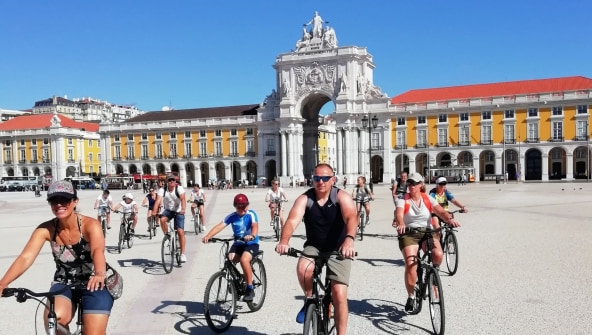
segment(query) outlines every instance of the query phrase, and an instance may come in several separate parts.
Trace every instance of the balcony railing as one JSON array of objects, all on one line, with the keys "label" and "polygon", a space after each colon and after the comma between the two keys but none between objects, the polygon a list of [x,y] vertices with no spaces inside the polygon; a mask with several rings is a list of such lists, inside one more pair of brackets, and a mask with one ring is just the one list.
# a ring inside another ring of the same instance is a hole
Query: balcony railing
[{"label": "balcony railing", "polygon": [[449,143],[447,142],[439,142],[441,143],[437,143],[437,147],[449,147]]},{"label": "balcony railing", "polygon": [[588,136],[586,135],[578,135],[574,137],[574,141],[586,141],[588,140]]},{"label": "balcony railing", "polygon": [[12,160],[8,159],[6,161],[5,159],[5,164],[12,164]]},{"label": "balcony railing", "polygon": [[192,155],[186,155],[188,154],[182,156],[184,157],[182,158],[187,159],[191,159],[192,157]]},{"label": "balcony railing", "polygon": [[114,161],[120,161],[123,159],[119,156],[115,156],[111,159]]},{"label": "balcony railing", "polygon": [[164,159],[163,155],[161,154],[157,154],[159,155],[155,155],[154,158],[155,159],[159,159],[157,160]]},{"label": "balcony railing", "polygon": [[239,154],[235,152],[236,153],[231,153],[227,156],[232,157],[238,157],[239,155]]},{"label": "balcony railing", "polygon": [[200,154],[199,153],[198,158],[207,158],[210,156],[207,154]]},{"label": "balcony railing", "polygon": [[491,140],[481,140],[480,144],[483,145],[492,145],[493,143],[493,141]]},{"label": "balcony railing", "polygon": [[527,138],[525,141],[525,143],[539,143],[540,141],[541,140],[537,137],[533,137],[531,138]]},{"label": "balcony railing", "polygon": [[68,159],[67,162],[70,163],[75,163],[75,160],[73,159]]},{"label": "balcony railing", "polygon": [[471,145],[470,141],[459,141],[458,144],[458,146],[469,146]]},{"label": "balcony railing", "polygon": [[[405,144],[398,144],[400,145],[395,145],[395,149],[401,150],[402,149],[407,149],[407,145]],[[374,150],[374,146],[372,149]]]},{"label": "balcony railing", "polygon": [[216,154],[215,152],[214,157],[219,157],[217,158],[222,157],[223,157],[222,153],[220,152],[217,153]]},{"label": "balcony railing", "polygon": [[149,160],[149,156],[145,155],[143,155],[139,158],[142,160]]},{"label": "balcony railing", "polygon": [[421,144],[417,144],[416,143],[415,148],[427,148],[427,144],[426,143],[422,143]]},{"label": "balcony railing", "polygon": [[31,159],[31,161],[29,162],[34,163],[38,163],[38,160],[36,159]]},{"label": "balcony railing", "polygon": [[126,155],[126,160],[135,160],[135,156],[129,155],[127,157]]},{"label": "balcony railing", "polygon": [[257,154],[253,151],[247,151],[245,155],[251,157],[255,157],[256,155]]},{"label": "balcony railing", "polygon": [[506,144],[515,144],[516,142],[516,140],[514,139],[505,139],[502,141]]},{"label": "balcony railing", "polygon": [[276,151],[266,151],[265,154],[265,156],[274,156],[276,155]]},{"label": "balcony railing", "polygon": [[371,148],[374,152],[375,151],[383,150],[383,146],[379,146],[378,145],[374,146],[371,146]]},{"label": "balcony railing", "polygon": [[26,160],[22,159],[20,161],[19,159],[19,164],[22,164],[26,163]]},{"label": "balcony railing", "polygon": [[168,158],[171,159],[177,159],[178,157],[179,156],[175,153],[171,153],[173,154],[169,154]]},{"label": "balcony railing", "polygon": [[549,142],[562,142],[564,141],[564,137],[553,137],[549,139]]}]

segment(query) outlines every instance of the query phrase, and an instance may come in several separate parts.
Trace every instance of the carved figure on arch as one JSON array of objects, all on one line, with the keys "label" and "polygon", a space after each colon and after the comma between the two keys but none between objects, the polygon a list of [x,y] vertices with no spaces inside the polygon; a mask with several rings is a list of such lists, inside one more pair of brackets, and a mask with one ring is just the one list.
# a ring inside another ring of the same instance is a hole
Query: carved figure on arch
[{"label": "carved figure on arch", "polygon": [[312,25],[311,34],[313,39],[314,38],[322,38],[323,31],[322,24],[327,22],[323,21],[323,20],[316,10],[315,13],[312,19],[308,23],[304,24],[304,27],[311,25]]},{"label": "carved figure on arch", "polygon": [[284,78],[283,84],[282,88],[283,96],[288,96],[290,93],[290,86],[288,81],[287,78]]},{"label": "carved figure on arch", "polygon": [[326,27],[323,36],[324,46],[327,48],[336,48],[337,46],[337,40],[335,32],[333,28],[331,27]]},{"label": "carved figure on arch", "polygon": [[54,112],[52,117],[51,120],[51,125],[53,126],[57,126],[57,127],[61,126],[61,120],[57,112]]},{"label": "carved figure on arch", "polygon": [[347,77],[345,73],[342,73],[340,77],[340,85],[339,92],[342,93],[346,93],[347,91],[348,86],[347,85]]}]

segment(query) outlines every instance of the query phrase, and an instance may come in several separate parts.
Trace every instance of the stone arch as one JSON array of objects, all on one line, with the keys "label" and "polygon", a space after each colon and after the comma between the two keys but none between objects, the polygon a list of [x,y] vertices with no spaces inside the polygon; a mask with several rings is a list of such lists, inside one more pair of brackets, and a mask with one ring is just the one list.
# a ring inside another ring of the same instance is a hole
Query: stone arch
[{"label": "stone arch", "polygon": [[495,164],[496,166],[495,152],[491,150],[485,150],[480,153],[479,161],[480,167],[479,171],[481,172],[480,179],[480,180],[484,180],[484,175],[495,174]]},{"label": "stone arch", "polygon": [[277,174],[276,169],[277,169],[275,160],[271,159],[272,160],[268,160],[265,164],[265,177],[270,181],[276,178]]},{"label": "stone arch", "polygon": [[469,151],[461,151],[457,156],[457,165],[462,166],[473,166],[473,154]]},{"label": "stone arch", "polygon": [[[415,171],[421,173],[424,177],[428,176],[428,170],[427,153],[420,153],[416,155],[415,160]],[[401,171],[397,170],[397,175],[396,173],[397,178],[400,175]],[[409,173],[409,170],[405,172]]]},{"label": "stone arch", "polygon": [[7,169],[6,172],[7,170],[7,175],[10,176],[14,176],[14,169],[10,167],[10,168]]},{"label": "stone arch", "polygon": [[138,173],[138,169],[136,165],[134,164],[130,164],[129,167],[129,174],[136,174]]},{"label": "stone arch", "polygon": [[24,176],[28,176],[29,174],[28,168],[24,167],[22,167],[21,170],[21,175]]},{"label": "stone arch", "polygon": [[75,177],[76,175],[76,168],[72,166],[70,166],[66,168],[66,177]]},{"label": "stone arch", "polygon": [[436,163],[437,167],[449,167],[453,165],[452,162],[452,157],[450,153],[445,151],[437,154],[436,159]]},{"label": "stone arch", "polygon": [[180,176],[180,168],[178,164],[176,163],[172,163],[170,167],[170,172],[171,172],[177,176]]},{"label": "stone arch", "polygon": [[258,173],[257,169],[257,165],[254,161],[250,160],[246,163],[246,179],[248,180],[249,184],[250,185],[254,185],[255,182],[257,178]]},{"label": "stone arch", "polygon": [[151,175],[152,174],[152,170],[150,165],[146,163],[145,162],[142,166],[142,170],[143,174],[147,175]]},{"label": "stone arch", "polygon": [[124,169],[122,165],[120,164],[116,164],[115,167],[115,173],[116,175],[120,175],[124,173]]},{"label": "stone arch", "polygon": [[410,168],[409,163],[409,157],[405,154],[404,153],[400,153],[396,156],[395,163],[395,170],[398,176],[402,171],[404,171],[408,173],[409,173]]},{"label": "stone arch", "polygon": [[[383,183],[384,161],[381,155],[376,155],[372,157],[371,164],[371,171],[372,183]],[[407,160],[407,166],[408,164],[408,158]]]},{"label": "stone arch", "polygon": [[165,175],[166,173],[166,169],[164,164],[162,163],[158,163],[156,166],[156,170],[158,175]]},{"label": "stone arch", "polygon": [[201,176],[200,177],[201,182],[201,186],[204,187],[207,185],[209,185],[210,175],[209,171],[210,169],[209,164],[206,162],[202,162],[200,165]]},{"label": "stone arch", "polygon": [[33,170],[33,175],[36,176],[40,176],[40,169],[38,167],[34,167]]},{"label": "stone arch", "polygon": [[[304,95],[297,104],[300,115],[304,121],[302,125],[303,132],[302,136],[303,154],[302,161],[303,175],[308,176],[317,164],[318,158],[317,153],[318,147],[319,127],[322,123],[321,111],[326,104],[330,102],[334,103],[330,95],[322,91],[318,91]],[[274,167],[274,179],[277,175],[277,171]],[[315,150],[310,150],[314,148]]]},{"label": "stone arch", "polygon": [[188,187],[191,187],[193,183],[196,183],[197,181],[195,174],[195,167],[193,163],[189,162],[188,161],[185,165],[186,178],[188,185]]},{"label": "stone arch", "polygon": [[549,151],[548,156],[548,162],[549,180],[558,180],[566,178],[566,150],[561,147],[554,147]]},{"label": "stone arch", "polygon": [[542,155],[541,151],[535,148],[530,148],[525,153],[525,173],[524,180],[542,180]]},{"label": "stone arch", "polygon": [[215,172],[216,178],[218,181],[220,180],[224,180],[226,179],[225,168],[225,164],[222,162],[220,161],[215,163]]},{"label": "stone arch", "polygon": [[44,174],[47,176],[52,176],[52,168],[50,166],[46,166],[44,169]]},{"label": "stone arch", "polygon": [[230,167],[231,165],[231,180],[232,182],[236,181],[241,180],[241,166],[239,162],[237,161],[232,161]]},{"label": "stone arch", "polygon": [[589,153],[586,147],[580,146],[575,149],[573,155],[573,175],[575,179],[587,179],[590,170],[588,166],[589,160]]}]

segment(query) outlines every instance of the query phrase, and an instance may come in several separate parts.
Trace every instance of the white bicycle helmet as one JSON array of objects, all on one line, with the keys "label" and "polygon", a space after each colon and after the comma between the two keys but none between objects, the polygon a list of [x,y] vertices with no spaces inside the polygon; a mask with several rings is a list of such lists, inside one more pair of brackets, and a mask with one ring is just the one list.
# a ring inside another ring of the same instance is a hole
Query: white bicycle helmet
[{"label": "white bicycle helmet", "polygon": [[126,198],[129,199],[133,200],[134,198],[132,194],[128,192],[129,193],[124,194],[122,198],[124,201]]}]

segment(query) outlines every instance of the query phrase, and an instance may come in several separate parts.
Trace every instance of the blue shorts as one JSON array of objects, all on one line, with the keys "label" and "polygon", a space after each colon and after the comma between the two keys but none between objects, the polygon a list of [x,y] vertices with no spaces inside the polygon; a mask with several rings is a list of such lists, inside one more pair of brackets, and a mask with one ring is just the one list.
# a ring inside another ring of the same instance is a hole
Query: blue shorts
[{"label": "blue shorts", "polygon": [[[88,290],[80,290],[73,291],[69,288],[57,296],[65,298],[71,301],[77,302],[81,295],[82,297],[82,310],[83,314],[101,314],[110,315],[114,302],[113,298],[109,293],[106,288],[92,292]],[[53,283],[50,289],[50,292],[58,291],[64,288],[67,285],[60,283]]]},{"label": "blue shorts", "polygon": [[174,228],[176,229],[180,229],[184,230],[184,214],[180,214],[177,212],[172,211],[168,210],[164,210],[161,215],[167,217],[167,218],[169,222],[173,219],[174,219]]},{"label": "blue shorts", "polygon": [[247,252],[250,253],[253,258],[258,254],[259,248],[259,244],[257,243],[250,244],[242,243],[233,243],[229,250],[229,253],[234,253],[238,255],[242,255],[243,252]]}]

